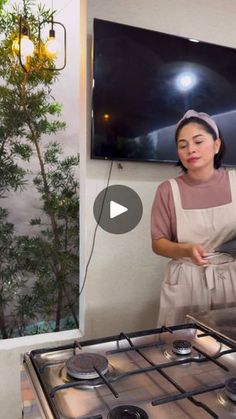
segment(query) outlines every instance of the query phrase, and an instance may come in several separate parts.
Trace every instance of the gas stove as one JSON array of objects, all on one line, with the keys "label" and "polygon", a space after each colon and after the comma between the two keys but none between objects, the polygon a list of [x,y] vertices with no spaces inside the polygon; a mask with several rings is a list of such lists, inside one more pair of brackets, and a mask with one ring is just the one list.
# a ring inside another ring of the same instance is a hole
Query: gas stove
[{"label": "gas stove", "polygon": [[173,418],[178,419],[236,418],[236,344],[199,324],[190,323],[182,325],[142,331],[134,333],[122,333],[118,335],[94,340],[76,341],[68,345],[47,349],[34,350],[24,355],[24,366],[31,382],[39,404],[42,418],[51,419],[159,419]]}]

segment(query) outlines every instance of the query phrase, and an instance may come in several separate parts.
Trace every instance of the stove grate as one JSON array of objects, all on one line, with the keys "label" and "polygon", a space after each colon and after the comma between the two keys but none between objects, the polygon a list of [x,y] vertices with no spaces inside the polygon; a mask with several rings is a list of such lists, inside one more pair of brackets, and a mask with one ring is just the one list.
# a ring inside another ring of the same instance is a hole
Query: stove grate
[{"label": "stove grate", "polygon": [[[177,400],[187,398],[195,405],[202,408],[214,418],[218,418],[218,416],[205,404],[194,399],[193,396],[214,390],[223,388],[225,384],[218,384],[214,387],[210,388],[210,387],[200,389],[193,392],[187,392],[161,369],[171,368],[169,367],[180,365],[191,362],[200,363],[210,361],[214,362],[218,366],[227,371],[229,370],[216,359],[226,353],[235,351],[233,349],[224,351],[212,357],[195,347],[193,348],[196,350],[203,356],[197,359],[193,358],[183,359],[157,365],[150,360],[141,352],[140,348],[135,346],[130,338],[126,334],[122,332],[119,337],[119,339],[126,339],[130,345],[130,349],[135,351],[149,363],[150,367],[142,368],[119,375],[108,380],[98,369],[97,372],[104,383],[110,390],[113,395],[118,399],[119,395],[114,388],[112,384],[126,377],[137,374],[149,372],[155,370],[157,371],[175,387],[181,393],[177,395],[166,397],[167,398],[152,401],[152,405],[155,406]],[[51,390],[50,395],[53,399],[55,393],[66,388],[75,387],[80,387],[84,386],[84,379],[83,382],[76,381],[60,385],[55,387]]]},{"label": "stove grate", "polygon": [[[170,396],[165,399],[168,399],[168,402],[176,400],[184,399],[185,398],[189,399],[192,403],[206,411],[206,412],[214,418],[217,419],[219,418],[217,414],[204,403],[194,399],[193,396],[194,394],[195,396],[195,392],[187,392],[174,380],[170,377],[163,371],[162,370],[159,365],[155,365],[150,359],[139,350],[136,349],[136,352],[140,354],[149,364],[155,366],[157,371],[173,385],[176,389],[180,391],[181,394],[174,396]],[[131,339],[125,334],[123,332],[119,335],[126,339],[129,343],[131,347],[134,346]],[[211,391],[207,389],[203,389],[197,391],[196,395],[204,392]],[[159,404],[159,400],[155,400],[151,402],[154,407],[155,406]],[[217,389],[224,387],[224,384],[218,384],[214,390]],[[225,368],[223,365],[218,362],[217,365],[221,367]],[[207,360],[209,360],[216,361],[211,359],[211,357],[207,355]]]},{"label": "stove grate", "polygon": [[190,391],[184,391],[184,393],[168,396],[163,398],[154,400],[152,401],[152,405],[155,406],[171,402],[180,400],[194,396],[221,389],[225,387],[225,383],[218,383],[220,384],[210,385],[206,388],[203,388],[197,389]]},{"label": "stove grate", "polygon": [[[202,356],[199,358],[188,357],[188,359],[183,359],[166,362],[162,364],[156,364],[145,355],[142,351],[146,346],[149,347],[149,345],[137,346],[132,342],[132,338],[138,336],[131,333],[127,335],[123,332],[118,336],[114,337],[118,342],[123,339],[129,343],[129,347],[124,349],[123,348],[108,352],[109,353],[115,353],[122,352],[127,350],[134,351],[140,355],[144,359],[148,362],[149,366],[145,368],[142,368],[124,373],[116,376],[107,378],[98,370],[98,374],[103,382],[108,387],[115,397],[120,396],[113,387],[116,382],[124,378],[135,374],[139,374],[155,370],[160,374],[180,392],[178,394],[160,399],[156,399],[151,402],[154,407],[169,402],[183,399],[187,399],[198,407],[203,409],[212,417],[217,419],[218,415],[205,404],[194,398],[195,396],[208,392],[223,388],[226,384],[219,383],[212,386],[203,387],[192,391],[186,391],[163,370],[173,366],[175,366],[191,362],[193,363],[212,362],[220,368],[222,368],[227,371],[229,370],[217,359],[224,355],[236,352],[236,346],[234,346],[223,338],[218,336],[216,333],[208,331],[207,333],[198,334],[198,338],[202,336],[210,336],[222,343],[226,343],[229,349],[222,351],[212,356],[210,356],[198,348],[194,347]],[[85,384],[77,380],[71,382],[56,386],[49,393],[50,398],[53,398],[56,392],[69,387],[80,387]],[[173,333],[173,330],[178,330],[184,326],[175,326],[172,328],[163,327],[159,329],[156,329],[156,333],[168,332]],[[102,419],[102,415],[84,417],[83,419]],[[85,344],[89,344],[89,341],[81,344],[81,350]],[[160,346],[155,343],[151,346]],[[40,372],[40,368],[35,368]],[[201,330],[201,326],[197,328]]]},{"label": "stove grate", "polygon": [[[105,384],[110,385],[110,389],[117,398],[117,392],[113,389],[112,384],[130,376],[139,374],[146,373],[157,370],[157,369],[170,368],[172,367],[190,363],[203,363],[208,361],[204,358],[194,358],[190,357],[188,358],[179,360],[175,360],[167,363],[159,364],[158,365],[154,364],[144,368],[139,368],[135,370],[124,373],[108,379],[100,372],[98,373]],[[76,387],[80,388],[88,386],[89,387],[91,383],[89,380],[77,380],[75,381],[71,381],[67,383],[61,384],[52,388],[49,396],[53,398],[58,391],[63,390],[67,388],[71,388]],[[137,350],[137,348],[134,349]]]}]

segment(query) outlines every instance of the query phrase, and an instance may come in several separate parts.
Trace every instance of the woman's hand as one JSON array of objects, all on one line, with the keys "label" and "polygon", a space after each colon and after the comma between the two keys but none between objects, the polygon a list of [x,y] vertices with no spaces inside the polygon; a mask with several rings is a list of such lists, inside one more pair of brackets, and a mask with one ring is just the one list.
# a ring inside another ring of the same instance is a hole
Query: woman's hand
[{"label": "woman's hand", "polygon": [[206,251],[201,245],[197,244],[187,244],[188,249],[189,257],[192,261],[194,263],[197,265],[203,265],[207,264],[207,260],[203,257],[208,253]]},{"label": "woman's hand", "polygon": [[206,251],[202,245],[198,244],[188,243],[176,243],[164,238],[156,240],[152,240],[152,248],[155,253],[164,256],[174,259],[179,259],[185,257],[191,258],[191,261],[197,265],[205,265],[209,262],[203,257],[207,255]]}]

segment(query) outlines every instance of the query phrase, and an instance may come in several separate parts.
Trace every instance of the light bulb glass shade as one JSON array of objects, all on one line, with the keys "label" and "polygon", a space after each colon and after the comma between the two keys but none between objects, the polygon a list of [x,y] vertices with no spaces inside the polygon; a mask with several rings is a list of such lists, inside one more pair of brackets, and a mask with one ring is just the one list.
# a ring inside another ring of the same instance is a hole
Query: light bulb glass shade
[{"label": "light bulb glass shade", "polygon": [[34,50],[35,48],[33,42],[31,41],[27,35],[22,35],[20,40],[21,44],[19,46],[19,38],[17,38],[13,41],[12,48],[13,52],[17,55],[21,54],[22,57],[32,57],[34,54]]},{"label": "light bulb glass shade", "polygon": [[[38,35],[39,43],[39,54],[38,52],[39,57],[42,57],[42,64],[41,68],[50,71],[59,71],[64,69],[66,65],[66,31],[65,27],[62,23],[54,21],[53,18],[49,20],[45,20],[39,23],[39,37]],[[51,25],[51,29],[49,31],[49,35],[47,40],[45,41],[42,40],[42,30],[45,29],[45,25]],[[55,35],[55,31],[54,27],[60,28],[59,37],[59,42],[58,39]],[[50,63],[54,65],[50,65],[45,58],[48,58],[48,61],[56,60]]]},{"label": "light bulb glass shade", "polygon": [[56,37],[49,37],[46,43],[45,44],[45,52],[48,57],[52,59],[57,58],[60,52],[60,47],[58,43],[55,38]]}]

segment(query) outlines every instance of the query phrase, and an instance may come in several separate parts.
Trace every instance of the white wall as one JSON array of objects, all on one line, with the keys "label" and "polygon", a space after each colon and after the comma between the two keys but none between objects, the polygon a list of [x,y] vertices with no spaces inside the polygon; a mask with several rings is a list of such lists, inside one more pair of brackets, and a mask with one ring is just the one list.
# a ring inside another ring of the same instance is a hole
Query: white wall
[{"label": "white wall", "polygon": [[[144,212],[142,220],[136,229],[129,234],[113,236],[99,229],[93,258],[90,267],[82,303],[81,315],[86,336],[96,336],[114,333],[122,329],[126,331],[154,326],[156,321],[158,293],[164,265],[164,260],[152,254],[150,249],[149,226],[149,216],[151,204],[157,184],[162,180],[175,174],[176,170],[171,166],[134,163],[124,163],[122,172],[115,165],[110,183],[119,183],[127,185],[135,189],[143,200]],[[86,86],[86,78],[90,79],[89,59],[86,55],[85,43],[91,39],[92,17],[96,17],[195,38],[236,47],[235,23],[236,17],[236,2],[231,0],[91,0],[81,0],[83,16],[81,22],[81,56],[80,111],[81,193],[81,270],[84,270],[90,250],[95,223],[92,212],[95,196],[105,187],[110,163],[98,161],[90,161],[86,156],[90,133],[88,108],[90,92]],[[0,343],[0,419],[20,419],[20,395],[19,376],[20,354],[34,346],[57,344],[56,339],[66,339],[73,336],[69,333],[60,337],[45,335],[42,343],[43,337],[23,338]],[[72,79],[72,73],[76,68],[68,61],[66,79],[58,85],[71,126],[79,120],[74,108],[76,101],[76,88],[72,82],[73,92],[68,89]],[[79,15],[77,11],[79,0],[54,0],[54,6],[59,9],[58,4],[68,5],[57,19],[63,20],[68,11],[70,16],[67,28],[71,32],[79,30]],[[70,137],[77,137],[77,127]],[[86,4],[88,8],[88,20],[85,15]],[[76,58],[76,52],[71,54]],[[70,101],[75,97],[75,103]],[[76,60],[72,64],[76,66]]]},{"label": "white wall", "polygon": [[[124,162],[120,171],[115,163],[110,183],[128,185],[138,193],[143,201],[144,213],[140,224],[130,233],[122,235],[113,235],[98,229],[94,253],[89,269],[83,300],[83,323],[86,336],[99,336],[113,334],[122,330],[131,331],[155,326],[157,317],[159,291],[166,260],[151,253],[150,242],[150,210],[155,191],[159,182],[178,173],[177,169],[170,165]],[[198,39],[229,46],[236,47],[235,23],[236,11],[236,2],[231,0],[87,0],[87,16],[82,14],[83,30],[81,35],[83,68],[81,76],[82,80],[81,89],[83,108],[81,115],[80,137],[81,157],[81,264],[82,273],[90,252],[95,223],[93,216],[93,204],[97,194],[105,187],[109,169],[109,162],[90,160],[88,156],[90,136],[90,126],[89,115],[91,92],[91,43],[92,23],[94,17]],[[87,58],[86,53],[85,42],[87,42]]]}]

